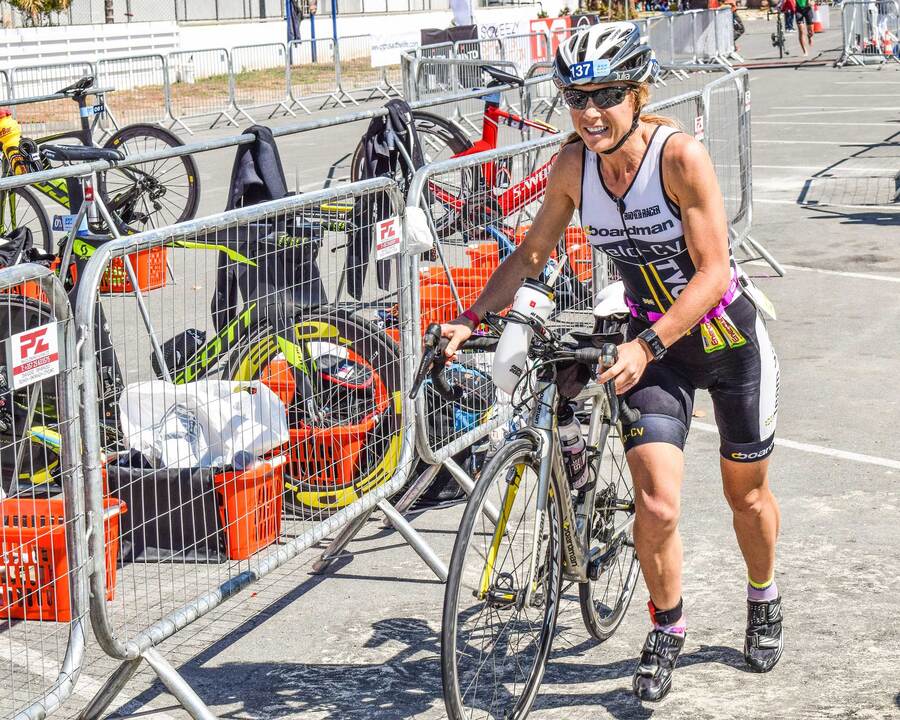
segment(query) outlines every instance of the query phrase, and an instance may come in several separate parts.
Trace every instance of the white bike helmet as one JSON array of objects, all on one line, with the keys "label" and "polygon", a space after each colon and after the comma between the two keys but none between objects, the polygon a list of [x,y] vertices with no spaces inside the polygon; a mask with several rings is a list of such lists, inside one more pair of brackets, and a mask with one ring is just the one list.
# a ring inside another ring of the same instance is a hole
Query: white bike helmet
[{"label": "white bike helmet", "polygon": [[623,81],[633,83],[653,82],[658,72],[658,64],[652,50],[636,24],[629,22],[598,23],[560,43],[555,57],[554,82],[560,88],[575,85],[611,81]]}]

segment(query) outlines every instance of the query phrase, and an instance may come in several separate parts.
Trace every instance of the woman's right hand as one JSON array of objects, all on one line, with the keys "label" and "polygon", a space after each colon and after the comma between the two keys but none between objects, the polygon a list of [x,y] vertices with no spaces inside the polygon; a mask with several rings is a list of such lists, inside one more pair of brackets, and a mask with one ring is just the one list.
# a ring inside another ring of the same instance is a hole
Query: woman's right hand
[{"label": "woman's right hand", "polygon": [[469,320],[463,317],[459,317],[449,323],[445,323],[441,325],[441,336],[449,339],[445,352],[447,359],[453,359],[460,345],[468,339],[473,334],[474,330]]}]

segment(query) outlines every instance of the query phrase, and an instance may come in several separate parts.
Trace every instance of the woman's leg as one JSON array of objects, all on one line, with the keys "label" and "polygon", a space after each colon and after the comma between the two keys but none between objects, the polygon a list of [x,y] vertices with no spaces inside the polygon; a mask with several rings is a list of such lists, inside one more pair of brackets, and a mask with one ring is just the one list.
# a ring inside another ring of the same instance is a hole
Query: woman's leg
[{"label": "woman's leg", "polygon": [[677,446],[666,443],[649,443],[634,447],[626,454],[634,485],[636,505],[634,529],[634,540],[643,575],[654,607],[661,609],[675,608],[681,597],[682,545],[677,526],[680,512],[680,496],[684,463],[683,453]]},{"label": "woman's leg", "polygon": [[733,527],[747,567],[749,578],[756,583],[763,583],[772,578],[774,571],[776,541],[780,525],[780,514],[778,504],[768,485],[769,458],[753,463],[742,463],[720,458],[724,492],[733,514]]}]

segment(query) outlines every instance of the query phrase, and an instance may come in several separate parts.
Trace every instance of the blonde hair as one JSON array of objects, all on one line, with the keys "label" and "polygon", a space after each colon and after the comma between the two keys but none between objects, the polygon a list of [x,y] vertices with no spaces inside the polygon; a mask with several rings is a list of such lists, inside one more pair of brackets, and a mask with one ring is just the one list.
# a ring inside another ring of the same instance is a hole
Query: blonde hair
[{"label": "blonde hair", "polygon": [[[638,113],[648,104],[650,97],[650,86],[646,83],[642,83],[632,88],[632,95],[634,99],[635,107]],[[678,129],[682,129],[674,119],[659,115],[650,113],[640,113],[640,120],[645,123],[670,127]],[[582,138],[578,133],[573,131],[567,136],[562,145],[565,146],[577,142],[581,142]]]}]

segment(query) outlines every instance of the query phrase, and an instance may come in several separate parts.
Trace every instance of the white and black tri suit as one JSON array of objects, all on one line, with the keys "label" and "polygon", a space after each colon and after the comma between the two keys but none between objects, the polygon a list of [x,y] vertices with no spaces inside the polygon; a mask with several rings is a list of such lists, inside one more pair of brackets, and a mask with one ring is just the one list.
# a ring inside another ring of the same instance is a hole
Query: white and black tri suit
[{"label": "white and black tri suit", "polygon": [[[625,395],[630,405],[641,411],[641,420],[625,429],[626,448],[650,442],[666,442],[683,448],[691,420],[694,392],[698,387],[710,391],[721,440],[720,453],[729,460],[750,462],[764,458],[772,451],[777,412],[778,384],[778,362],[762,318],[750,298],[742,292],[737,267],[732,259],[732,283],[720,302],[686,335],[671,346],[661,360],[649,364],[639,382]],[[594,247],[609,255],[621,276],[632,316],[627,333],[630,339],[661,317],[672,305],[696,271],[686,247],[679,208],[666,194],[662,174],[662,157],[667,142],[678,130],[663,126],[656,127],[639,169],[627,191],[619,199],[605,187],[600,170],[600,156],[584,148],[580,210],[583,230]]]}]

